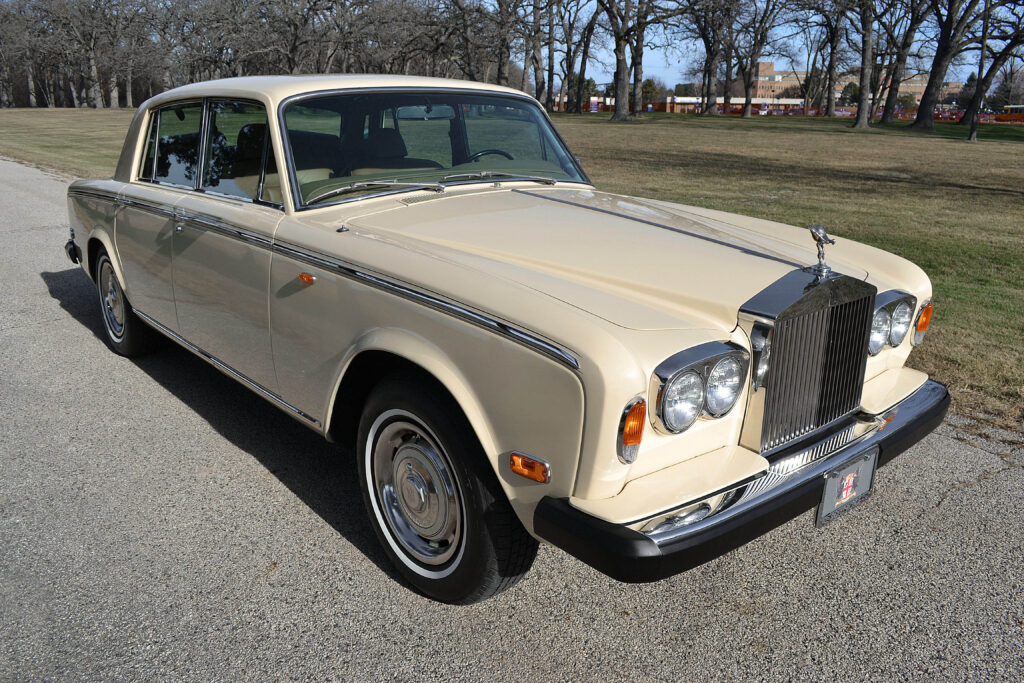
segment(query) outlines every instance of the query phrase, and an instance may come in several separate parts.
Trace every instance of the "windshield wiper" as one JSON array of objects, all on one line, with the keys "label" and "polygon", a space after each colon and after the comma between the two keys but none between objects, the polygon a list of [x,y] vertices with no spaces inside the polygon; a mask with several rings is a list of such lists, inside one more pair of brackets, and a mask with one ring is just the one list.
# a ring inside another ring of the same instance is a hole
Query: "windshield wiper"
[{"label": "windshield wiper", "polygon": [[442,178],[443,181],[456,180],[489,179],[495,178],[510,179],[533,181],[549,185],[553,185],[557,182],[554,178],[498,171],[493,171],[485,170],[485,171],[447,175]]},{"label": "windshield wiper", "polygon": [[332,189],[315,196],[304,203],[308,205],[332,197],[372,187],[406,187],[412,189],[423,189],[441,193],[445,190],[444,186],[436,182],[406,182],[395,180],[384,180],[364,181],[353,183]]}]

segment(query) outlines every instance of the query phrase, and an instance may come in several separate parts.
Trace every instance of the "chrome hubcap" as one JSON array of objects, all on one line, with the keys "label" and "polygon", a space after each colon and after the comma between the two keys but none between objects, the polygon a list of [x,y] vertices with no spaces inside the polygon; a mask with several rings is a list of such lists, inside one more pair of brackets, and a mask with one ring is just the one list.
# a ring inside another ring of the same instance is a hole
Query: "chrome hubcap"
[{"label": "chrome hubcap", "polygon": [[374,488],[385,520],[393,536],[407,553],[419,563],[435,566],[448,562],[457,551],[463,530],[459,490],[446,455],[434,438],[420,425],[403,419],[390,422],[381,428],[373,448],[371,465]]},{"label": "chrome hubcap", "polygon": [[116,338],[120,339],[124,330],[124,300],[122,291],[109,261],[104,261],[100,270],[100,282],[99,289],[103,305],[104,319],[109,332]]}]

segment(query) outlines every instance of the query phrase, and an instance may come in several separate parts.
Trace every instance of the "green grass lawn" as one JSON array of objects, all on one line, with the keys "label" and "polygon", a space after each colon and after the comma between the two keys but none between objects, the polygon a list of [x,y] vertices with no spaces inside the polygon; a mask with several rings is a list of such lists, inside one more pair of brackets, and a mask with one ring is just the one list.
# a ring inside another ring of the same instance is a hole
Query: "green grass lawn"
[{"label": "green grass lawn", "polygon": [[[795,117],[707,118],[685,115],[651,115],[639,121],[612,125],[604,114],[578,116],[556,115],[555,123],[598,187],[609,191],[681,202],[801,225],[821,222],[832,233],[869,243],[912,259],[928,272],[934,283],[936,314],[927,342],[912,355],[910,363],[951,386],[958,412],[989,415],[996,425],[1020,429],[1024,416],[1024,188],[1024,126],[982,125],[976,145],[965,142],[966,128],[942,123],[932,135],[908,130],[905,123],[862,131],[851,130],[850,121]],[[132,113],[125,111],[59,110],[0,110],[0,154],[78,176],[103,177],[112,173]]]}]

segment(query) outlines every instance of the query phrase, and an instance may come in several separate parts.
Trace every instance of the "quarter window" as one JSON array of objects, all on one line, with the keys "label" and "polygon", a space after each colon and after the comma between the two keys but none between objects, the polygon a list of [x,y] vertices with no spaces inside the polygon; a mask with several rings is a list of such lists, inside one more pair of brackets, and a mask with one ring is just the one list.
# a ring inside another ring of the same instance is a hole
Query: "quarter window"
[{"label": "quarter window", "polygon": [[[155,167],[151,177],[157,182],[186,187],[194,187],[198,168],[200,133],[202,120],[202,103],[168,106],[157,112],[156,127]],[[144,169],[146,177],[151,174]]]}]

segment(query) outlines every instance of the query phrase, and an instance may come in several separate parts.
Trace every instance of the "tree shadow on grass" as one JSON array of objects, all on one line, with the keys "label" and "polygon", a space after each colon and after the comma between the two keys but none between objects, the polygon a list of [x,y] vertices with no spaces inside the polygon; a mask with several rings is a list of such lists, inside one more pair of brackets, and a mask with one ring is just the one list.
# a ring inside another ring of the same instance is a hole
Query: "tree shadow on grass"
[{"label": "tree shadow on grass", "polygon": [[857,169],[809,166],[796,161],[785,161],[778,159],[758,159],[755,166],[750,157],[743,154],[723,152],[712,154],[701,152],[645,149],[632,152],[631,162],[647,168],[672,167],[692,170],[723,180],[733,177],[750,178],[756,173],[758,177],[799,187],[816,187],[826,190],[829,185],[839,186],[848,193],[878,194],[880,184],[890,187],[894,194],[919,193],[933,194],[943,189],[1024,199],[1024,190],[1008,187],[986,186],[946,180],[939,174],[930,173],[925,169],[907,167],[893,168],[869,168]]},{"label": "tree shadow on grass", "polygon": [[[131,360],[149,376],[199,415],[230,443],[251,455],[304,503],[390,577],[404,583],[381,549],[364,510],[353,453],[349,445],[331,444],[243,386],[181,347],[162,338],[152,354]],[[106,346],[95,287],[82,270],[78,267],[58,272],[44,272],[40,274],[51,295],[71,317],[93,333],[97,340],[96,353],[110,353]]]}]

